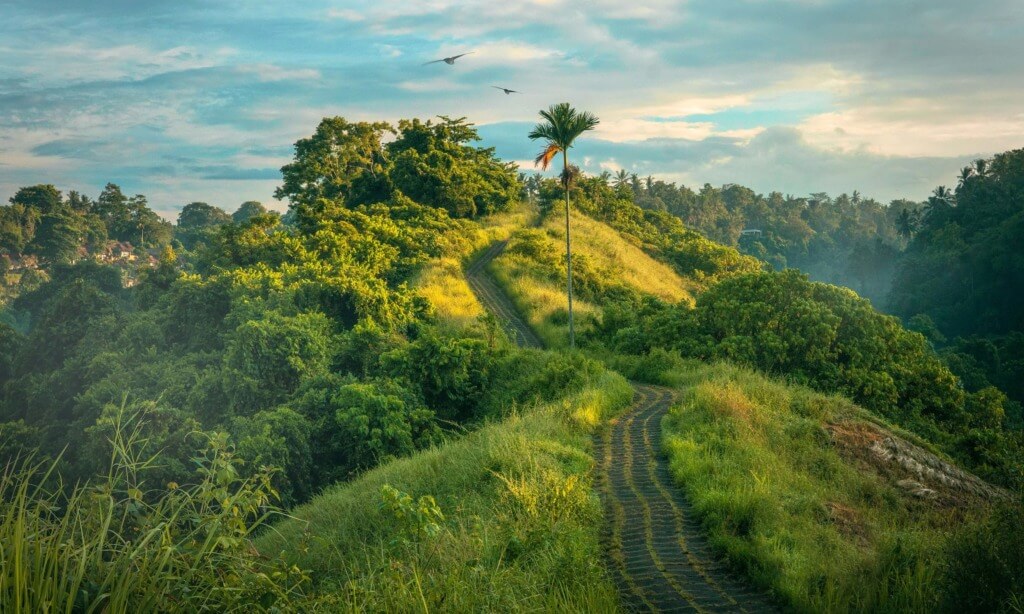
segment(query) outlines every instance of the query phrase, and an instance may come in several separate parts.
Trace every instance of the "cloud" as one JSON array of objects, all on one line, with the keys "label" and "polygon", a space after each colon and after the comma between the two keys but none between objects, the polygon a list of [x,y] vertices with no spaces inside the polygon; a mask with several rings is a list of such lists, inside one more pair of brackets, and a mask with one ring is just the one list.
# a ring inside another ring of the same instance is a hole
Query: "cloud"
[{"label": "cloud", "polygon": [[312,68],[287,68],[271,64],[252,64],[238,66],[238,71],[243,74],[253,74],[262,82],[288,81],[299,80],[318,80],[322,78],[320,71]]},{"label": "cloud", "polygon": [[[622,168],[640,175],[652,175],[698,188],[705,183],[716,185],[738,182],[764,193],[775,191],[800,195],[821,191],[835,194],[872,187],[866,194],[887,201],[898,198],[923,200],[935,185],[952,183],[956,170],[977,156],[973,154],[956,156],[884,156],[865,151],[825,151],[810,143],[799,129],[790,127],[771,127],[750,138],[735,138],[716,136],[699,139],[675,138],[658,138],[621,142],[604,140],[588,135],[580,138],[569,154],[587,172],[597,174],[604,170],[615,171]],[[508,158],[527,160],[520,166],[527,172],[536,171],[528,154],[538,147],[525,138],[528,128],[524,123],[480,127],[486,143]]]},{"label": "cloud", "polygon": [[189,169],[197,176],[203,179],[220,180],[272,180],[276,181],[280,179],[280,168],[242,168],[220,165],[222,166],[196,167]]},{"label": "cloud", "polygon": [[[293,141],[311,133],[322,116],[335,115],[364,120],[445,115],[470,117],[503,158],[531,162],[539,146],[525,138],[540,109],[563,100],[598,114],[602,124],[572,151],[592,172],[620,168],[696,184],[734,182],[798,193],[859,189],[867,195],[924,197],[935,183],[949,183],[963,160],[1024,145],[1024,118],[1018,102],[1024,95],[1024,4],[1017,0],[990,0],[967,9],[953,0],[812,0],[720,2],[709,0],[653,0],[634,4],[612,1],[526,0],[496,4],[487,0],[376,1],[316,0],[306,4],[137,0],[9,0],[0,27],[0,193],[40,180],[94,193],[106,180],[120,180],[168,211],[190,200],[233,202],[235,195],[269,201],[278,168],[290,158]],[[474,50],[455,65],[420,66],[423,61]],[[508,86],[523,93],[507,97],[489,86]]]}]

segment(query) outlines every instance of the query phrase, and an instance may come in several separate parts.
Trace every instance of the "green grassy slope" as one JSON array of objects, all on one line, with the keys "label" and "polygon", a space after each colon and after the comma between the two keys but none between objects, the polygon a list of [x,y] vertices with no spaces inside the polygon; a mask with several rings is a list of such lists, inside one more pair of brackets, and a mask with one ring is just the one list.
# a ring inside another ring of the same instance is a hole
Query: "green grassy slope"
[{"label": "green grassy slope", "polygon": [[[949,464],[927,443],[895,428],[843,398],[824,395],[727,364],[705,365],[658,349],[645,357],[617,356],[602,348],[598,357],[630,377],[671,385],[682,394],[666,421],[664,445],[678,486],[686,493],[715,548],[735,566],[796,611],[924,611],[944,606],[950,537],[984,523],[1000,493]],[[259,550],[313,572],[317,605],[329,609],[388,611],[608,611],[618,607],[618,598],[600,563],[600,509],[591,488],[591,433],[630,401],[630,387],[617,374],[594,372],[583,389],[557,401],[529,407],[445,445],[385,465],[321,495],[259,541]],[[574,213],[579,281],[578,323],[584,331],[595,326],[602,302],[609,299],[654,300],[692,304],[696,293],[715,281],[683,277],[606,224]],[[565,338],[561,220],[551,215],[537,228],[512,229],[524,216],[499,219],[486,234],[512,237],[507,251],[492,264],[493,273],[546,344],[560,348]],[[460,262],[427,266],[418,285],[441,319],[463,326],[474,321],[481,310],[461,278]],[[408,502],[387,506],[385,484],[409,495]],[[529,352],[537,365],[551,365],[556,353]],[[933,472],[914,473],[914,463],[931,467]]]},{"label": "green grassy slope", "polygon": [[878,611],[904,612],[932,610],[940,605],[944,551],[950,533],[979,521],[1004,494],[947,464],[873,416],[842,397],[827,396],[726,364],[693,365],[677,373],[683,398],[665,419],[665,445],[673,474],[690,499],[716,547],[763,586],[769,588],[797,610],[809,612]]},{"label": "green grassy slope", "polygon": [[[651,256],[633,241],[604,223],[575,211],[572,215],[574,283],[576,294],[573,308],[582,331],[600,315],[600,306],[604,299],[626,293],[657,298],[668,302],[692,304],[699,284],[677,273],[673,268]],[[565,304],[564,217],[556,211],[545,216],[539,229],[522,229],[513,234],[507,250],[495,260],[490,271],[516,304],[519,311],[549,347],[564,347],[567,334],[567,310]]]},{"label": "green grassy slope", "polygon": [[[938,608],[946,598],[949,539],[982,524],[1002,495],[973,476],[960,471],[927,442],[880,420],[877,416],[841,397],[829,396],[727,364],[708,365],[682,360],[673,353],[657,350],[646,356],[618,356],[602,348],[598,337],[593,354],[629,377],[677,387],[683,396],[666,421],[665,443],[678,484],[691,499],[715,546],[728,560],[797,611],[920,611]],[[690,303],[708,281],[665,276],[659,262],[641,249],[601,249],[608,245],[633,245],[609,226],[575,213],[574,258],[582,262],[584,281],[595,276],[603,282],[577,302],[577,327],[593,330],[604,297],[618,298],[624,287],[665,301]],[[565,300],[559,258],[564,246],[557,215],[550,216],[538,230],[522,230],[514,235],[508,251],[493,263],[493,273],[546,343],[560,348],[566,339]],[[681,291],[674,297],[655,292],[654,276],[670,280]],[[922,475],[907,467],[931,463],[943,469]]]},{"label": "green grassy slope", "polygon": [[[604,371],[594,373],[583,388],[559,400],[527,409],[447,444],[383,466],[326,492],[293,512],[294,519],[281,524],[258,540],[258,549],[269,557],[278,555],[311,573],[316,582],[317,606],[330,610],[363,611],[612,611],[618,607],[618,597],[601,564],[599,542],[600,506],[590,484],[592,430],[629,403],[633,391],[620,376]],[[385,484],[411,496],[406,506],[387,507],[381,494]],[[424,495],[432,496],[444,519],[436,517]]]},{"label": "green grassy slope", "polygon": [[487,247],[494,241],[507,239],[514,231],[527,225],[537,215],[532,207],[522,202],[512,211],[482,217],[476,223],[470,236],[464,237],[469,240],[470,250],[464,259],[449,256],[432,260],[418,272],[412,283],[412,288],[432,305],[439,320],[447,324],[459,327],[465,327],[474,323],[483,313],[483,309],[472,292],[463,273],[464,265],[474,254]]}]

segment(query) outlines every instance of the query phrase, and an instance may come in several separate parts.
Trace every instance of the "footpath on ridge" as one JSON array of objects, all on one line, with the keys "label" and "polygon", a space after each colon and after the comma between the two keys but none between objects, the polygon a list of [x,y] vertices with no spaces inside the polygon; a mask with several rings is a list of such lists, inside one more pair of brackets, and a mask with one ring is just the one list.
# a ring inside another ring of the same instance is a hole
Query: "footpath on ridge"
[{"label": "footpath on ridge", "polygon": [[[667,464],[660,454],[661,420],[672,404],[674,393],[671,389],[632,382],[635,392],[633,405],[606,428],[596,439],[595,457],[598,463],[596,482],[604,511],[603,539],[609,571],[619,587],[626,607],[640,611],[667,612],[775,612],[776,608],[761,594],[739,579],[714,557],[690,505],[670,477]],[[520,347],[543,348],[541,340],[518,314],[512,302],[487,272],[487,267],[505,248],[507,241],[498,241],[493,244],[466,269],[467,282],[486,310],[492,313]]]}]

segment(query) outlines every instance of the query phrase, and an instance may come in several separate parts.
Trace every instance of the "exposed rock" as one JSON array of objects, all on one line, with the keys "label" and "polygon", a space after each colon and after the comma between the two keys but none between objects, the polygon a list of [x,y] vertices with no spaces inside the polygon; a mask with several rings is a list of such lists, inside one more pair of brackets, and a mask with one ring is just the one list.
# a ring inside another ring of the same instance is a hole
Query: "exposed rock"
[{"label": "exposed rock", "polygon": [[845,421],[827,425],[826,429],[842,455],[874,468],[899,490],[912,497],[946,506],[957,507],[972,499],[992,501],[1010,498],[1009,493],[946,461],[934,454],[897,436],[874,424],[857,421]]}]

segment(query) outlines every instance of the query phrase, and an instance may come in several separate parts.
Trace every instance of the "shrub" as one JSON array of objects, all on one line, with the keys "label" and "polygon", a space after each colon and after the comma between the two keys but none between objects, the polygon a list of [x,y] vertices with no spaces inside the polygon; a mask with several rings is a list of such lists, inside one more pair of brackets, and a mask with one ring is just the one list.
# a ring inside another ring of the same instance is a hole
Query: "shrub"
[{"label": "shrub", "polygon": [[97,612],[281,610],[302,599],[307,576],[296,567],[275,566],[257,555],[249,540],[277,512],[270,472],[262,472],[248,479],[238,478],[237,463],[223,436],[210,437],[196,460],[197,471],[192,485],[160,484],[160,495],[146,490],[146,475],[159,458],[141,455],[142,427],[135,415],[121,412],[111,437],[112,452],[108,474],[95,482],[66,490],[53,462],[41,463],[28,459],[8,464],[0,477],[0,605],[0,612],[42,611]]}]

